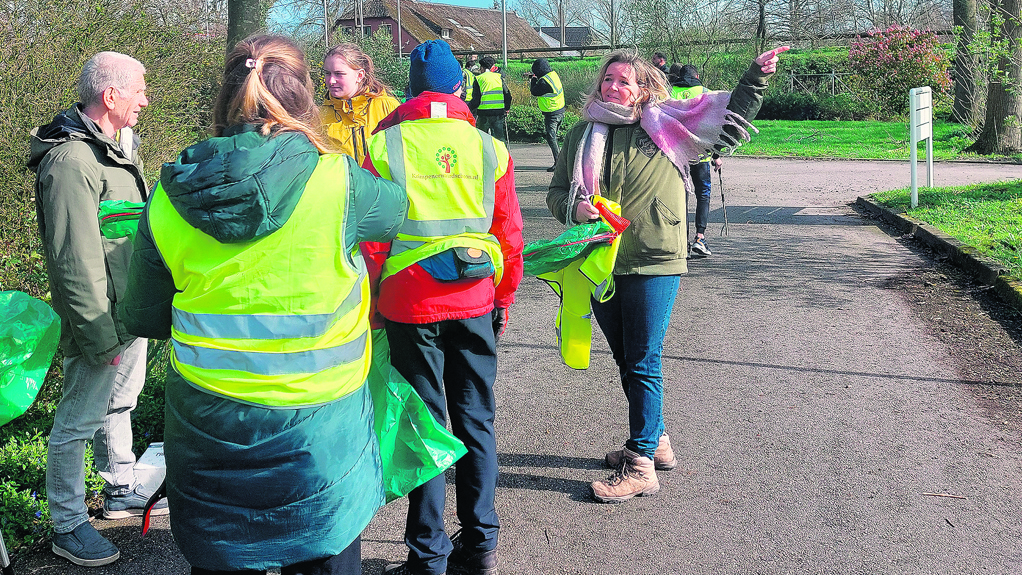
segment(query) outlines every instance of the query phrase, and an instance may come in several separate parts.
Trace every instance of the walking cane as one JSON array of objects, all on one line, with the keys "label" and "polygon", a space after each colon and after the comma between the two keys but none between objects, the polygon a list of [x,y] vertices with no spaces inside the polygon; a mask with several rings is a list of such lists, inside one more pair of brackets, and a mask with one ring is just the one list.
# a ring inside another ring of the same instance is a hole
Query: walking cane
[{"label": "walking cane", "polygon": [[3,575],[14,575],[14,571],[4,543],[2,533],[0,533],[0,572]]},{"label": "walking cane", "polygon": [[717,168],[718,176],[718,186],[720,190],[722,203],[723,225],[720,232],[721,236],[728,236],[728,221],[726,207],[723,184],[722,183],[722,168]]}]

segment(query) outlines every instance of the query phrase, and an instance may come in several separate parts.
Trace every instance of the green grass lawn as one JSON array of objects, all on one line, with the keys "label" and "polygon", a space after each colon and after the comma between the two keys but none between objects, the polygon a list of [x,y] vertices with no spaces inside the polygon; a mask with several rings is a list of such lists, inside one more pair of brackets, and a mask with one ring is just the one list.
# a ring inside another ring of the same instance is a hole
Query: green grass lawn
[{"label": "green grass lawn", "polygon": [[902,189],[878,193],[871,196],[878,203],[895,211],[901,212],[934,226],[949,235],[975,248],[981,253],[998,261],[1008,269],[1011,277],[1022,281],[1022,179],[1011,182],[925,189],[918,189],[918,208],[909,210],[909,189]]},{"label": "green grass lawn", "polygon": [[[803,158],[847,158],[909,160],[909,132],[907,123],[852,121],[795,121],[765,120],[754,122],[759,134],[753,134],[752,141],[738,148],[737,155],[798,157]],[[1011,156],[981,156],[962,152],[972,143],[968,127],[958,124],[936,121],[934,125],[933,140],[933,155],[935,160],[1022,161],[1022,154]],[[925,145],[920,143],[918,153],[920,158],[925,160]]]}]

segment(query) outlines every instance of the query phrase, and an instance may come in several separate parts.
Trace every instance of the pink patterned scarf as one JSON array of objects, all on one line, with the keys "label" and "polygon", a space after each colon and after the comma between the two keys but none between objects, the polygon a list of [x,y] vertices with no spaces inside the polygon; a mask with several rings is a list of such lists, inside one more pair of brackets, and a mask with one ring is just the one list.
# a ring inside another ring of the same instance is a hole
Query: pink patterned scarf
[{"label": "pink patterned scarf", "polygon": [[[653,104],[648,103],[639,108],[595,100],[588,103],[582,110],[583,120],[590,122],[580,142],[576,155],[569,198],[568,219],[573,218],[572,208],[579,197],[586,198],[598,192],[600,187],[600,177],[610,125],[629,125],[637,122],[683,175],[688,188],[688,165],[715,152],[715,146],[721,146],[720,153],[729,153],[744,141],[750,140],[747,128],[755,129],[744,118],[727,109],[730,98],[730,92],[717,91],[706,93],[699,97],[683,100],[669,100]],[[737,140],[722,130],[724,126],[734,126],[738,134]]]}]

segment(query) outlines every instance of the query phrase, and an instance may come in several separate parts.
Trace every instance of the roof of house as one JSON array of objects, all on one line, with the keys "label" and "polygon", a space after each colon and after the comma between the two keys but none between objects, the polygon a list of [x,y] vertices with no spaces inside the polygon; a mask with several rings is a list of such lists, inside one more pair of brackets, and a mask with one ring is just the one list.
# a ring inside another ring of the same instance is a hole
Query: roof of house
[{"label": "roof of house", "polygon": [[[444,38],[454,51],[474,50],[478,51],[501,50],[502,15],[500,10],[467,7],[413,0],[401,0],[401,27],[419,42],[441,38],[443,29],[450,29],[450,38]],[[513,11],[507,11],[508,47],[512,49],[537,48],[546,46],[538,33]],[[363,0],[363,18],[397,18],[397,0]],[[354,5],[345,10],[337,20],[335,26],[350,25],[354,18]]]},{"label": "roof of house", "polygon": [[[565,46],[578,47],[583,47],[599,43],[602,38],[601,35],[592,28],[587,26],[565,26],[564,30],[566,39]],[[539,27],[538,31],[550,37],[556,42],[560,42],[560,27],[551,26],[549,27]]]}]

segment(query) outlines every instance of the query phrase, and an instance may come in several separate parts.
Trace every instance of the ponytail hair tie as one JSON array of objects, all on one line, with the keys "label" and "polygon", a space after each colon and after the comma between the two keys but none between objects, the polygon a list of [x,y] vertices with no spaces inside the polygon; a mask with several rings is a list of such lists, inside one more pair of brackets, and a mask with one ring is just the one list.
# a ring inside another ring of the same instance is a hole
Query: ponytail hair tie
[{"label": "ponytail hair tie", "polygon": [[256,66],[256,62],[254,59],[250,58],[245,61],[245,65],[247,68],[254,69]]}]

